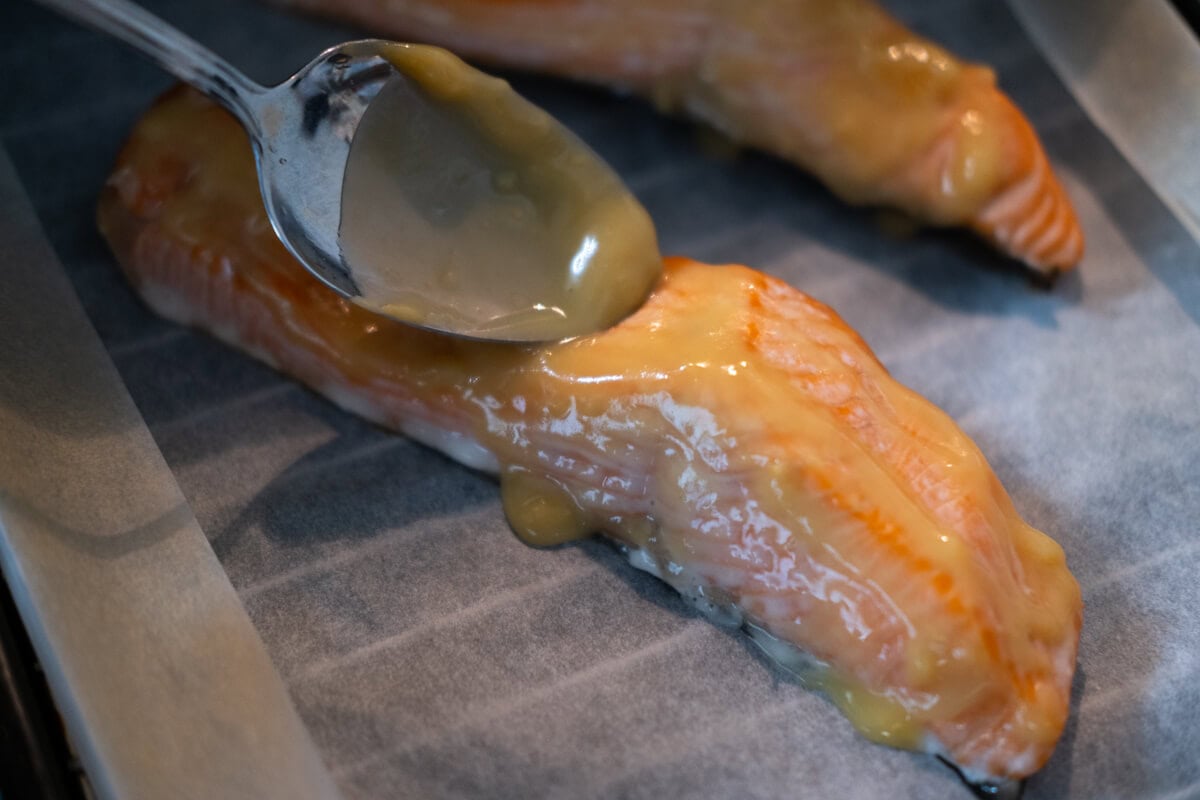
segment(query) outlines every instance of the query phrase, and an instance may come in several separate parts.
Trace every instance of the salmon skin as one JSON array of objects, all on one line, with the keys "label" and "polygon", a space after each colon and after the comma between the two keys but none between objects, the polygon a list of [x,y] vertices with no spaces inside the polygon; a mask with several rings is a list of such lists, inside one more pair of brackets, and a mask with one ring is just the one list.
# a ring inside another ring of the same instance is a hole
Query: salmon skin
[{"label": "salmon skin", "polygon": [[259,198],[251,149],[236,121],[191,90],[176,90],[161,99],[135,128],[99,201],[99,226],[129,279],[150,306],[179,323],[197,326],[301,380],[343,407],[499,476],[505,511],[516,532],[531,544],[548,545],[600,532],[620,543],[634,565],[653,572],[714,616],[746,627],[771,655],[831,698],[863,734],[878,742],[940,754],[977,781],[1015,781],[1046,762],[1065,723],[1081,619],[1081,596],[1058,544],[1023,522],[980,452],[944,413],[892,379],[861,339],[833,311],[782,282],[741,266],[709,266],[679,257],[666,260],[664,276],[643,308],[610,331],[564,343],[532,347],[466,341],[411,328],[371,314],[331,292],[293,261],[271,231]]},{"label": "salmon skin", "polygon": [[1048,275],[1074,266],[1082,257],[1085,243],[1074,210],[1029,122],[998,88],[991,69],[961,61],[937,45],[912,33],[870,0],[404,0],[277,0],[280,4],[351,21],[380,35],[430,42],[496,65],[538,70],[632,90],[652,99],[660,108],[696,117],[737,140],[780,156],[811,172],[846,202],[895,207],[930,225],[969,227],[1006,254]]}]

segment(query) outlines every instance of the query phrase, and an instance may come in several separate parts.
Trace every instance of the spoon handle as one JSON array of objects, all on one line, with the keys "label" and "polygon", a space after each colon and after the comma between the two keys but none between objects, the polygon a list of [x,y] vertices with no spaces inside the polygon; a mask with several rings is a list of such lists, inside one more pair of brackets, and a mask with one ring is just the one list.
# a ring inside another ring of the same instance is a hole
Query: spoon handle
[{"label": "spoon handle", "polygon": [[219,56],[141,7],[127,0],[35,0],[40,4],[84,25],[111,35],[133,46],[169,72],[218,101],[237,116],[253,135],[258,135],[261,129],[256,112],[256,99],[268,90],[249,79]]}]

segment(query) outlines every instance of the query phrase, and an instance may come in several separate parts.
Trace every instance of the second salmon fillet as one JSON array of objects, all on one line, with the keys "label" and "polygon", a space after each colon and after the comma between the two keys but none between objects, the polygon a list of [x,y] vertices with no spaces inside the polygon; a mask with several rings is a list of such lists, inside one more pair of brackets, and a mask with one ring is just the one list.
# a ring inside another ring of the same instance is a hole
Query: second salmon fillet
[{"label": "second salmon fillet", "polygon": [[633,90],[652,99],[661,108],[693,116],[739,141],[782,157],[813,173],[841,198],[854,204],[893,206],[931,225],[969,227],[1003,252],[1049,274],[1075,266],[1083,255],[1084,239],[1073,208],[1028,120],[999,88],[990,68],[966,62],[903,26],[872,0],[392,0],[277,0],[282,4],[357,22],[378,35],[429,42],[490,63],[558,74]]}]

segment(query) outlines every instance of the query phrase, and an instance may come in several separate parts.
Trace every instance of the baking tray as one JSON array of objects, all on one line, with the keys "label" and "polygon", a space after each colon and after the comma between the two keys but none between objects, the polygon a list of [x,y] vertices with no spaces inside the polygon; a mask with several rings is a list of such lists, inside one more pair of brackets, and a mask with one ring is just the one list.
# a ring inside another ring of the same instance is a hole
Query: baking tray
[{"label": "baking tray", "polygon": [[[829,704],[773,668],[743,638],[704,622],[666,587],[631,568],[599,541],[542,552],[523,547],[506,528],[493,481],[336,410],[305,390],[201,335],[157,321],[131,296],[93,228],[94,202],[121,138],[168,79],[122,48],[25,5],[9,6],[0,34],[0,58],[14,100],[0,109],[0,136],[54,251],[255,629],[338,790],[348,797],[967,797],[966,789],[936,761],[865,743]],[[1090,242],[1083,268],[1047,292],[1031,288],[1020,271],[963,235],[889,235],[873,212],[845,208],[814,182],[772,158],[720,148],[690,125],[661,118],[640,101],[561,82],[512,75],[516,87],[563,119],[614,164],[656,218],[665,250],[716,262],[741,261],[775,274],[839,309],[899,378],[947,410],[982,447],[1025,518],[1063,544],[1087,602],[1070,722],[1051,763],[1028,784],[1028,798],[1189,797],[1200,795],[1200,581],[1200,488],[1200,249],[1149,171],[1126,158],[1138,142],[1099,131],[1004,4],[974,0],[962,4],[901,2],[896,12],[964,56],[988,62],[1037,127],[1076,202]],[[265,81],[279,80],[324,46],[363,34],[250,3],[167,1],[147,4]],[[1165,45],[1149,41],[1141,51],[1152,62]],[[1102,23],[1099,12],[1075,18],[1078,27]],[[1119,17],[1109,37],[1132,28]]]}]

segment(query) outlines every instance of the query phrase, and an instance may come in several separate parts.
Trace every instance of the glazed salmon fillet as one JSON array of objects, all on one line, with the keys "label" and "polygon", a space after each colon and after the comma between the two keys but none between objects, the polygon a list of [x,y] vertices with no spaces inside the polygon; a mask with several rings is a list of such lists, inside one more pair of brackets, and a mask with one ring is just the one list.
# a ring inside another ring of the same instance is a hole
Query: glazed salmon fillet
[{"label": "glazed salmon fillet", "polygon": [[152,308],[179,323],[197,326],[301,380],[343,407],[499,476],[505,511],[519,536],[545,546],[600,532],[621,543],[635,565],[652,572],[717,617],[744,625],[769,652],[831,698],[863,734],[878,742],[944,755],[974,780],[1020,779],[1046,762],[1065,724],[1081,619],[1081,596],[1058,544],[1024,523],[980,452],[943,412],[892,379],[859,336],[830,309],[778,280],[741,266],[709,266],[682,258],[667,259],[663,277],[644,306],[610,331],[564,343],[532,347],[466,341],[418,330],[375,316],[331,292],[293,261],[273,234],[259,199],[251,150],[241,128],[226,113],[192,91],[176,90],[161,100],[134,129],[99,203],[99,226],[133,285]]},{"label": "glazed salmon fillet", "polygon": [[1029,122],[997,86],[991,69],[961,61],[937,45],[912,33],[870,0],[441,0],[278,0],[285,5],[350,20],[379,35],[438,44],[493,64],[542,71],[629,89],[651,98],[660,108],[696,117],[735,139],[787,159],[815,175],[840,197],[854,204],[891,206],[931,225],[969,227],[1005,253],[1039,271],[1051,273],[1074,266],[1083,257],[1084,241],[1075,213]]}]

